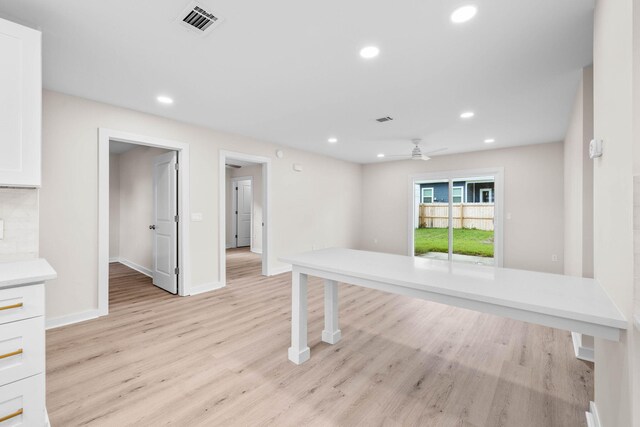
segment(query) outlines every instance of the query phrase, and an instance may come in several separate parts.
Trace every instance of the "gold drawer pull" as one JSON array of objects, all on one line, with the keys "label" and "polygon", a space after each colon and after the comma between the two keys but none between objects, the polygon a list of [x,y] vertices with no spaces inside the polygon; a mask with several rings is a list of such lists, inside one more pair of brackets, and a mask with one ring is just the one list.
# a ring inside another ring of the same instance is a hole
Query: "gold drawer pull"
[{"label": "gold drawer pull", "polygon": [[12,413],[1,418],[0,417],[0,422],[3,422],[16,417],[24,413],[22,408]]},{"label": "gold drawer pull", "polygon": [[18,349],[18,350],[8,353],[0,355],[0,359],[2,359],[18,355],[23,353],[23,349]]},{"label": "gold drawer pull", "polygon": [[9,305],[0,307],[0,311],[5,310],[17,308],[23,307],[23,303],[16,303],[18,304]]}]

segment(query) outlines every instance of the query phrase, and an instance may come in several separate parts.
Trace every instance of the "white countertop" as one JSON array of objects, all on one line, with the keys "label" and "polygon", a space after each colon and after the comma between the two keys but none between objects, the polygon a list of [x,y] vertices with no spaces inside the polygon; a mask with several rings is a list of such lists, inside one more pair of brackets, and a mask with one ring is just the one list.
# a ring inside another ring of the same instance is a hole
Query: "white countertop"
[{"label": "white countertop", "polygon": [[596,280],[553,274],[435,260],[424,258],[336,248],[331,248],[282,257],[281,261],[300,267],[336,273],[425,291],[514,308],[622,329],[626,329],[628,324],[622,313]]},{"label": "white countertop", "polygon": [[14,287],[24,285],[42,282],[48,280],[55,279],[58,275],[45,259],[40,258],[20,261],[4,262],[0,262],[0,288]]}]

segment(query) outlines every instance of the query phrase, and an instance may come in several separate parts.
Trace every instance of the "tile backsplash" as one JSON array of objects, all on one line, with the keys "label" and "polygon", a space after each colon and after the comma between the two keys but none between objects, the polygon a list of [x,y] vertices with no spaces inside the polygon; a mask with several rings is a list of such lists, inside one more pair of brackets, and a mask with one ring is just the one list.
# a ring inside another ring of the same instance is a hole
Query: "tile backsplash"
[{"label": "tile backsplash", "polygon": [[4,223],[4,237],[0,242],[0,262],[34,258],[38,256],[39,227],[38,200],[38,189],[0,188],[0,218]]}]

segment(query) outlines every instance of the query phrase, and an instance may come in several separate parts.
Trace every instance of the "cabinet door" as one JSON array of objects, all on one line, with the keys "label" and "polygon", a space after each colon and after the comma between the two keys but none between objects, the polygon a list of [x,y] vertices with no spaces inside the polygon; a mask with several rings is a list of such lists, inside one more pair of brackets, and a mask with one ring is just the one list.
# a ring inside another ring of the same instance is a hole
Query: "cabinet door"
[{"label": "cabinet door", "polygon": [[41,183],[41,106],[42,91],[41,72],[41,32],[4,20],[0,20],[0,185],[36,187]]}]

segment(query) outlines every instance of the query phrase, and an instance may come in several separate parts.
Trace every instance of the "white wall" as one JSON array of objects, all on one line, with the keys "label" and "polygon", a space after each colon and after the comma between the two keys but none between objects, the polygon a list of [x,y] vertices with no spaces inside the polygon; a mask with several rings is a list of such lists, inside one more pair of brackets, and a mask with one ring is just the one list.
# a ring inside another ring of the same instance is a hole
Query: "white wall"
[{"label": "white wall", "polygon": [[[408,176],[423,172],[474,169],[494,167],[504,167],[504,201],[505,213],[511,213],[511,219],[504,222],[504,267],[562,273],[563,235],[563,147],[561,142],[537,145],[434,157],[429,162],[413,161],[385,162],[363,166],[363,197],[362,238],[361,245],[364,249],[402,254],[406,254],[408,243]],[[551,262],[553,254],[558,255],[559,262]]]},{"label": "white wall", "polygon": [[109,198],[110,202],[109,223],[109,256],[110,260],[117,260],[120,255],[120,161],[120,155],[118,154],[111,153],[109,157]]},{"label": "white wall", "polygon": [[235,230],[233,230],[233,216],[235,208],[232,204],[232,192],[235,190],[230,179],[240,177],[252,177],[252,219],[251,242],[251,250],[258,253],[262,253],[262,232],[263,210],[263,190],[262,165],[258,164],[254,164],[232,169],[227,169],[227,184],[226,186],[227,190],[226,205],[227,209],[226,222],[227,235],[226,239],[228,247],[232,241],[235,246]]},{"label": "white wall", "polygon": [[4,223],[4,237],[0,242],[0,262],[20,260],[34,258],[38,256],[39,241],[38,190],[34,189],[0,188],[0,218]]},{"label": "white wall", "polygon": [[583,70],[582,79],[577,91],[572,114],[564,144],[564,274],[583,277],[593,277],[593,163],[589,157],[589,143],[593,137],[593,69],[590,65]]},{"label": "white wall", "polygon": [[633,19],[634,13],[632,0],[598,0],[596,4],[594,26],[594,136],[604,140],[604,156],[594,162],[594,276],[606,290],[630,321],[628,334],[623,334],[621,342],[612,342],[600,339],[595,339],[595,399],[602,427],[623,427],[640,425],[636,409],[635,420],[632,407],[639,407],[640,394],[632,385],[632,377],[639,370],[638,333],[631,324],[634,297],[633,276],[633,158],[637,153],[637,141],[634,153],[633,112],[640,107],[636,98],[634,106],[634,81],[638,83],[639,74],[633,75]]},{"label": "white wall", "polygon": [[152,270],[152,232],[148,226],[153,223],[153,161],[156,157],[169,151],[153,147],[139,146],[119,155],[119,180],[120,184],[119,217],[119,258],[148,270]]},{"label": "white wall", "polygon": [[[268,261],[273,268],[284,266],[277,261],[278,256],[322,246],[357,247],[361,207],[361,166],[319,155],[283,148],[286,156],[282,159],[275,158],[276,145],[240,136],[233,135],[54,92],[44,91],[43,102],[43,185],[41,191],[41,255],[49,260],[58,273],[58,278],[49,284],[47,295],[47,316],[51,318],[97,309],[97,130],[101,127],[189,143],[191,150],[191,212],[203,213],[203,221],[191,223],[191,262],[193,287],[218,282],[218,239],[225,236],[218,236],[218,199],[218,174],[219,150],[229,150],[272,158],[272,212],[273,248]],[[300,173],[292,170],[293,162],[303,165],[304,171]]]}]

